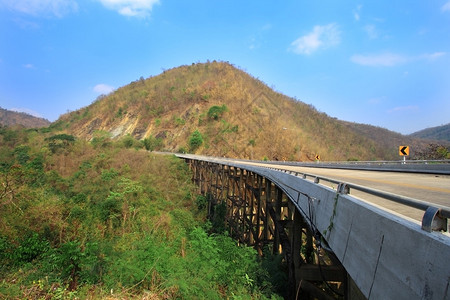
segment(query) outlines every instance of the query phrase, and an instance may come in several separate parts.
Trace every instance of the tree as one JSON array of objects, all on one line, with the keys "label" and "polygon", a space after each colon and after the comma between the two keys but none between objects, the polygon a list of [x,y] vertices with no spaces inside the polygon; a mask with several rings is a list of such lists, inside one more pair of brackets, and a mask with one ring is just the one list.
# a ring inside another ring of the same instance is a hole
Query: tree
[{"label": "tree", "polygon": [[52,152],[55,153],[60,149],[62,149],[66,148],[70,145],[72,145],[75,141],[75,137],[71,135],[65,134],[58,134],[45,139],[44,140],[49,142],[49,147]]},{"label": "tree", "polygon": [[200,147],[203,143],[203,138],[201,134],[198,130],[195,130],[191,135],[189,139],[189,146],[191,151],[194,151]]}]

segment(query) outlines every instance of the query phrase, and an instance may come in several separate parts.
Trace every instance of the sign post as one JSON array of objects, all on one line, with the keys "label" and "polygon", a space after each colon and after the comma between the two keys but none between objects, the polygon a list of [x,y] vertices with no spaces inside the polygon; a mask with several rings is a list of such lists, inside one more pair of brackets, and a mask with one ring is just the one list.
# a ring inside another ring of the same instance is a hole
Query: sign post
[{"label": "sign post", "polygon": [[406,156],[409,156],[409,146],[399,146],[399,155],[402,156],[403,156],[403,164],[406,164]]}]

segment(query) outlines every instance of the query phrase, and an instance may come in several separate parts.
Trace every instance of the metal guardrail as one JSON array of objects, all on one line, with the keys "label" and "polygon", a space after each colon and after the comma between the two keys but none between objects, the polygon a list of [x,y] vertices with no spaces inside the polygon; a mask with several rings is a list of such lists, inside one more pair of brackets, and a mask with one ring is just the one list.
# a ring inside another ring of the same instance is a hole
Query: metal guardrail
[{"label": "metal guardrail", "polygon": [[[271,162],[263,161],[253,161],[238,159],[220,158],[216,157],[196,156],[198,158],[202,158],[205,160],[213,161],[218,160],[231,162],[236,161],[248,162],[265,164],[267,166],[259,166],[298,176],[300,175],[305,179],[309,177],[313,178],[315,183],[319,183],[321,180],[338,185],[338,192],[348,194],[352,188],[353,189],[391,201],[421,210],[425,212],[422,218],[422,229],[428,232],[435,231],[449,231],[448,220],[450,217],[450,207],[443,206],[412,198],[391,193],[351,183],[347,183],[337,180],[325,177],[294,171],[282,169],[269,166],[272,164],[284,165],[305,166],[305,163],[272,161]],[[431,170],[430,173],[446,174],[450,174],[450,160],[443,160],[431,161],[427,161],[419,161],[428,165],[438,164],[444,162],[445,162],[444,173],[440,173],[435,170]],[[371,162],[365,162],[379,165],[384,162],[378,161],[373,161]],[[185,157],[190,155],[175,154],[180,157]],[[386,164],[392,164],[392,161],[385,161]],[[317,166],[318,164],[310,163]],[[336,164],[333,165],[335,168]]]},{"label": "metal guardrail", "polygon": [[435,231],[448,231],[448,220],[450,217],[450,208],[445,206],[438,205],[412,198],[391,193],[351,183],[347,183],[329,178],[306,173],[276,168],[267,166],[267,168],[290,174],[307,179],[308,177],[313,178],[314,182],[318,184],[322,181],[324,181],[338,185],[337,190],[340,193],[349,194],[351,189],[353,189],[404,205],[421,210],[425,212],[422,219],[422,229],[428,232]]},{"label": "metal guardrail", "polygon": [[445,159],[443,160],[409,160],[403,161],[405,160],[389,161],[331,161],[321,162],[324,163],[330,164],[347,165],[357,165],[361,164],[365,165],[369,165],[374,164],[372,165],[395,164],[450,164],[450,159]]},{"label": "metal guardrail", "polygon": [[240,160],[242,161],[255,162],[270,165],[282,165],[302,167],[328,168],[341,169],[367,170],[372,171],[404,172],[415,173],[439,174],[442,175],[450,175],[450,160],[407,160],[406,163],[403,161],[345,161],[325,162],[321,161],[313,162],[278,161],[258,161]]},{"label": "metal guardrail", "polygon": [[[320,161],[322,160],[308,162],[302,161],[274,160],[276,161],[270,160],[259,160],[237,159],[233,159],[231,160],[236,160],[254,162],[270,164],[294,164],[298,165],[311,164],[319,164],[342,165],[393,165],[416,164],[430,165],[439,164],[450,164],[450,159],[434,160],[395,160],[387,161],[389,160],[383,161]],[[230,159],[232,158],[222,158],[225,159]]]}]

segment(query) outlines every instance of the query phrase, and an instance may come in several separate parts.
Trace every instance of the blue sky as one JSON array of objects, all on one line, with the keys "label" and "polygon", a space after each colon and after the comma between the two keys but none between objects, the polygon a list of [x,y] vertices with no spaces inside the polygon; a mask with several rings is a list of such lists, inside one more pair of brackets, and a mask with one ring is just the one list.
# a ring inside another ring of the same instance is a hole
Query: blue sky
[{"label": "blue sky", "polygon": [[450,123],[450,0],[345,1],[327,0],[266,1],[200,0],[196,1],[154,0],[0,0],[0,107],[31,113],[54,121],[62,114],[88,105],[100,95],[140,78],[158,75],[164,70],[183,65],[210,60],[228,61],[263,81],[278,91],[312,105],[319,110],[339,119],[379,126],[405,134],[425,128]]}]

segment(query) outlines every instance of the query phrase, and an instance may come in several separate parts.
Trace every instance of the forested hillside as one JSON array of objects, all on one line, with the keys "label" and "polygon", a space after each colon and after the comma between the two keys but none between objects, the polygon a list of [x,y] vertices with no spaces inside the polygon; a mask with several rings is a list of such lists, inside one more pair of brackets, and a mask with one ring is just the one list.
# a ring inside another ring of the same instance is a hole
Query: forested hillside
[{"label": "forested hillside", "polygon": [[411,134],[410,136],[412,137],[419,138],[431,139],[445,141],[450,142],[450,123],[445,125],[428,128]]},{"label": "forested hillside", "polygon": [[221,221],[205,222],[205,198],[196,195],[196,189],[191,182],[191,174],[184,162],[172,156],[154,155],[126,139],[117,141],[98,136],[90,142],[48,129],[36,130],[15,130],[2,127],[0,134],[0,299],[11,299],[215,299],[236,297],[265,299],[272,297],[272,280],[261,266],[254,249],[237,246],[233,240],[222,233]]},{"label": "forested hillside", "polygon": [[398,145],[396,149],[401,145],[409,146],[410,150],[410,158],[422,160],[433,159],[445,159],[450,158],[450,142],[443,140],[439,141],[436,139],[426,138],[428,139],[402,135],[398,133],[390,131],[386,129],[370,125],[353,123],[349,122],[344,122],[348,128],[350,128],[357,133],[369,137],[379,145],[377,146],[388,149],[394,145]]},{"label": "forested hillside", "polygon": [[375,160],[398,159],[398,145],[407,144],[417,150],[421,142],[386,130],[381,136],[377,137],[349,127],[347,123],[336,119],[316,110],[313,106],[288,97],[272,90],[266,84],[228,63],[220,62],[209,62],[183,66],[165,71],[160,75],[146,79],[142,78],[123,87],[108,95],[100,97],[89,106],[61,117],[53,126],[80,138],[88,140],[104,135],[117,139],[129,136],[137,140],[145,140],[150,149],[185,152],[209,155],[257,159],[310,161],[318,154],[324,160]]}]

